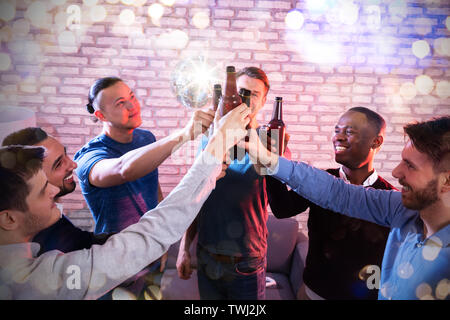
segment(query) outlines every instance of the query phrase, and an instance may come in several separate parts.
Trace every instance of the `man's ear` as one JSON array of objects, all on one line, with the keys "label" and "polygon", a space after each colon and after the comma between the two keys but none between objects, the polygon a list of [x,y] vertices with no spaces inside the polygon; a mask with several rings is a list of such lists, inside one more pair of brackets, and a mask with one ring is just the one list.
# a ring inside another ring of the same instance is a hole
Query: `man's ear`
[{"label": "man's ear", "polygon": [[106,122],[106,119],[103,114],[101,110],[96,110],[94,113],[95,117],[99,120],[104,122],[105,120]]},{"label": "man's ear", "polygon": [[0,228],[6,231],[10,231],[14,230],[18,228],[18,223],[17,214],[19,214],[20,213],[16,210],[4,210],[0,211]]},{"label": "man's ear", "polygon": [[384,137],[382,135],[378,135],[373,141],[371,148],[374,149],[378,150],[380,148],[384,141]]},{"label": "man's ear", "polygon": [[444,193],[450,192],[450,171],[448,171],[441,173],[442,177],[439,179],[443,179],[442,190],[443,194]]}]

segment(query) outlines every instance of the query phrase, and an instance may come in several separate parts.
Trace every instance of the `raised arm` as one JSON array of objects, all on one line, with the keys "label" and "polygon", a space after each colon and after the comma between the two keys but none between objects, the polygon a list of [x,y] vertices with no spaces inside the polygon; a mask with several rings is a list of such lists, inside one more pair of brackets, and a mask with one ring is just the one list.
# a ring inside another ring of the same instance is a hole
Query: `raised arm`
[{"label": "raised arm", "polygon": [[119,185],[129,181],[133,181],[142,177],[154,170],[167,158],[187,141],[195,139],[200,134],[208,129],[214,118],[214,111],[210,110],[204,111],[196,109],[187,125],[182,129],[156,142],[128,152],[119,158],[105,159],[99,161],[93,165],[89,173],[89,182],[94,186],[104,188]]}]

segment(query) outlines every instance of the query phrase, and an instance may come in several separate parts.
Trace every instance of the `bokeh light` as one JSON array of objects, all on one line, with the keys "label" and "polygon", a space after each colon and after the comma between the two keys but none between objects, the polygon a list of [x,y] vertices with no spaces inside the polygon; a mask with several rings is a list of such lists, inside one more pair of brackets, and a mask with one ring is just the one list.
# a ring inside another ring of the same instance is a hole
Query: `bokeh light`
[{"label": "bokeh light", "polygon": [[106,9],[102,6],[93,6],[90,11],[90,17],[91,21],[96,22],[100,22],[104,20],[105,20],[107,14]]},{"label": "bokeh light", "polygon": [[12,31],[15,37],[16,36],[21,37],[25,37],[30,31],[30,24],[27,20],[23,19],[19,19],[14,22],[12,26]]},{"label": "bokeh light", "polygon": [[430,51],[430,48],[428,43],[424,40],[417,40],[419,41],[415,41],[412,45],[412,51],[415,56],[420,59],[421,59],[428,55]]},{"label": "bokeh light", "polygon": [[300,11],[296,10],[289,11],[285,18],[285,23],[287,27],[287,28],[295,30],[301,29],[304,23],[304,17],[302,13]]},{"label": "bokeh light", "polygon": [[112,299],[115,300],[137,300],[136,296],[131,292],[123,288],[119,287],[118,287],[112,291]]},{"label": "bokeh light", "polygon": [[175,2],[175,0],[160,0],[161,3],[167,6],[172,6]]},{"label": "bokeh light", "polygon": [[359,6],[355,4],[352,2],[343,2],[340,7],[339,10],[339,19],[341,23],[348,25],[352,25],[356,23],[358,19],[359,15]]},{"label": "bokeh light", "polygon": [[51,0],[51,1],[54,5],[61,6],[65,4],[66,2],[66,0]]},{"label": "bokeh light", "polygon": [[437,298],[441,300],[445,300],[450,293],[450,282],[449,280],[444,278],[440,281],[439,282],[436,288],[436,298]]},{"label": "bokeh light", "polygon": [[412,100],[417,94],[417,92],[415,84],[411,82],[406,82],[408,83],[403,83],[400,88],[399,92],[402,97],[407,100]]},{"label": "bokeh light", "polygon": [[430,94],[433,91],[434,87],[434,81],[427,75],[421,75],[416,77],[415,81],[415,85],[417,92],[421,94],[426,95]]},{"label": "bokeh light", "polygon": [[440,55],[443,56],[450,56],[450,38],[436,38],[433,43],[435,51]]},{"label": "bokeh light", "polygon": [[157,3],[155,3],[148,7],[148,15],[153,19],[158,20],[163,16],[164,12],[164,8],[161,4]]},{"label": "bokeh light", "polygon": [[30,4],[25,12],[24,17],[30,21],[32,25],[38,28],[49,28],[52,22],[52,17],[47,11],[47,5],[42,1],[36,1]]},{"label": "bokeh light", "polygon": [[14,6],[10,3],[6,1],[2,0],[0,3],[0,20],[2,20],[6,22],[11,20],[15,17],[16,13],[16,10]]},{"label": "bokeh light", "polygon": [[0,71],[4,71],[8,70],[11,66],[11,59],[9,55],[5,53],[0,53]]},{"label": "bokeh light", "polygon": [[449,97],[450,95],[450,82],[448,81],[442,80],[444,81],[439,81],[436,85],[436,90],[435,88],[436,95],[443,99],[445,99]]},{"label": "bokeh light", "polygon": [[449,30],[450,32],[450,16],[448,16],[445,21],[445,23],[447,30]]},{"label": "bokeh light", "polygon": [[119,16],[119,19],[122,24],[126,25],[130,25],[134,23],[135,21],[135,13],[130,9],[125,9],[123,10],[122,10]]},{"label": "bokeh light", "polygon": [[210,22],[210,19],[208,13],[203,11],[200,11],[195,14],[192,19],[194,26],[200,29],[204,29],[209,26]]},{"label": "bokeh light", "polygon": [[426,283],[421,283],[416,289],[416,297],[421,300],[433,300],[434,298],[432,295],[432,289],[430,285]]},{"label": "bokeh light", "polygon": [[11,39],[13,35],[13,31],[11,27],[9,26],[5,26],[0,29],[0,42],[9,42]]},{"label": "bokeh light", "polygon": [[409,278],[413,275],[414,271],[414,269],[412,265],[408,262],[403,262],[405,263],[401,263],[397,268],[397,274],[400,278],[404,279],[408,279]]},{"label": "bokeh light", "polygon": [[78,50],[78,48],[75,34],[71,31],[66,30],[59,34],[58,39],[59,49],[64,53],[76,53]]},{"label": "bokeh light", "polygon": [[96,5],[97,5],[98,0],[83,0],[83,2],[86,6],[91,7],[95,6]]},{"label": "bokeh light", "polygon": [[306,7],[308,11],[310,16],[312,19],[316,19],[322,15],[326,13],[326,12],[329,8],[328,1],[326,0],[307,0],[306,3]]},{"label": "bokeh light", "polygon": [[116,4],[121,0],[106,0],[107,3],[112,4]]}]

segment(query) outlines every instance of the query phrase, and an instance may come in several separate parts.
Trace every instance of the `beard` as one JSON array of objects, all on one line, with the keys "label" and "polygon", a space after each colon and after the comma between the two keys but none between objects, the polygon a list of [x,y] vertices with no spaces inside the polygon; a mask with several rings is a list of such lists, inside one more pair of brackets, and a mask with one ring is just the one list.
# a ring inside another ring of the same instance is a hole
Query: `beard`
[{"label": "beard", "polygon": [[68,185],[67,185],[63,183],[63,185],[59,192],[55,197],[55,199],[57,199],[65,195],[74,191],[76,187],[76,184],[74,180],[73,182]]},{"label": "beard", "polygon": [[409,209],[416,210],[422,210],[430,206],[435,203],[439,200],[437,187],[438,185],[438,180],[434,179],[429,182],[424,188],[420,189],[413,190],[412,187],[405,183],[401,179],[399,182],[401,185],[409,187],[410,191],[406,192],[409,194],[404,194],[402,191],[402,201],[404,206]]}]

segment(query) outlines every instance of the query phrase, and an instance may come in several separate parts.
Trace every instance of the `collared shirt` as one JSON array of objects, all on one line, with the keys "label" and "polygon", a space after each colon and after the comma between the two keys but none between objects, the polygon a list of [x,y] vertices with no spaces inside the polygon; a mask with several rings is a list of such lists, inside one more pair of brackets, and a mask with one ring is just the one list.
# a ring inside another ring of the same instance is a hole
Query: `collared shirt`
[{"label": "collared shirt", "polygon": [[36,243],[25,243],[0,245],[0,299],[96,299],[141,270],[168,250],[169,246],[179,240],[194,218],[216,184],[216,178],[221,171],[221,162],[204,151],[201,156],[197,158],[192,167],[169,195],[154,209],[148,212],[135,224],[128,227],[121,232],[112,236],[102,245],[95,245],[88,249],[75,251],[64,254],[57,250],[50,251],[36,257],[40,246]]},{"label": "collared shirt", "polygon": [[[423,233],[424,227],[423,222],[418,211],[409,209],[403,206],[401,192],[395,191],[377,190],[349,184],[307,164],[294,162],[281,158],[276,168],[271,173],[277,178],[287,184],[298,193],[322,207],[353,217],[367,220],[391,228],[382,263],[379,295],[379,299],[450,299],[448,292],[450,273],[450,225],[445,226],[427,239]],[[377,273],[375,269],[373,280],[377,284]]]},{"label": "collared shirt", "polygon": [[[366,187],[370,187],[371,186],[376,182],[378,178],[378,174],[376,170],[374,169],[373,173],[362,183],[362,186]],[[343,169],[343,166],[341,166],[339,170],[339,174],[340,178],[349,183],[350,183]]]}]

